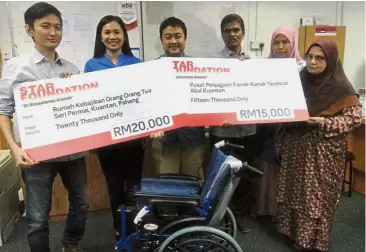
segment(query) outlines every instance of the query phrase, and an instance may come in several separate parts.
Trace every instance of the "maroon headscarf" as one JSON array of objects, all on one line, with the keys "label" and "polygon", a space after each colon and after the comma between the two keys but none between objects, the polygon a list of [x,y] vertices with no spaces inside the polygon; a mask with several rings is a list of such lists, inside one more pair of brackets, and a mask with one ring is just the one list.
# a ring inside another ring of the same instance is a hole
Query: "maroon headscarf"
[{"label": "maroon headscarf", "polygon": [[329,115],[333,115],[346,107],[359,104],[358,96],[352,85],[346,76],[341,63],[338,57],[338,50],[337,45],[332,41],[327,39],[323,39],[315,42],[310,46],[305,55],[307,55],[313,46],[318,46],[322,48],[325,54],[327,66],[321,75],[311,75],[305,68],[300,72],[300,76],[310,116]]}]

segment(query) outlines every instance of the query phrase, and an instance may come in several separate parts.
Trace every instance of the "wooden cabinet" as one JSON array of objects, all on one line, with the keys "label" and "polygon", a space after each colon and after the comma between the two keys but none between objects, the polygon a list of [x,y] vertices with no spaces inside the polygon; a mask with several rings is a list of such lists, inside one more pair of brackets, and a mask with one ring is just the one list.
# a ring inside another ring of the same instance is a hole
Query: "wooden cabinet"
[{"label": "wooden cabinet", "polygon": [[[106,184],[104,176],[101,169],[99,159],[97,154],[92,153],[88,153],[85,158],[86,159],[87,173],[87,182],[89,202],[89,211],[96,211],[109,209],[109,198]],[[60,176],[56,176],[53,189],[53,199],[51,211],[50,216],[50,220],[61,220],[66,219],[69,207],[68,198],[68,194],[62,183]]]},{"label": "wooden cabinet", "polygon": [[[89,202],[89,211],[93,211],[104,210],[109,209],[109,197],[105,180],[104,176],[101,169],[99,159],[97,154],[88,153],[85,158],[86,162],[87,170],[87,182]],[[68,198],[68,194],[62,183],[60,176],[58,175],[55,179],[53,187],[53,191],[52,206],[50,214],[50,220],[61,220],[66,219],[69,207]],[[0,130],[0,149],[7,149],[7,143],[3,135]],[[18,176],[21,183],[24,195],[26,194],[24,184],[23,184],[19,172]]]},{"label": "wooden cabinet", "polygon": [[343,65],[344,59],[345,38],[346,30],[346,26],[300,26],[299,31],[298,46],[300,54],[303,58],[305,53],[311,44],[317,40],[322,39],[328,39],[334,41],[337,45],[339,52],[339,57]]}]

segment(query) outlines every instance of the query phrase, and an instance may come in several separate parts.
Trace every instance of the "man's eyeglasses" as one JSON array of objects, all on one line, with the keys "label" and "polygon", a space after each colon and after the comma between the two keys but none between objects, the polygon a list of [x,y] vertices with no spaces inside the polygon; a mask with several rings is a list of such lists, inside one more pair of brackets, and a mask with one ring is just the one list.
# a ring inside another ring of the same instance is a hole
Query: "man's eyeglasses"
[{"label": "man's eyeglasses", "polygon": [[321,55],[314,55],[308,54],[306,55],[305,56],[305,60],[311,60],[315,59],[316,62],[322,62],[326,60],[326,57]]}]

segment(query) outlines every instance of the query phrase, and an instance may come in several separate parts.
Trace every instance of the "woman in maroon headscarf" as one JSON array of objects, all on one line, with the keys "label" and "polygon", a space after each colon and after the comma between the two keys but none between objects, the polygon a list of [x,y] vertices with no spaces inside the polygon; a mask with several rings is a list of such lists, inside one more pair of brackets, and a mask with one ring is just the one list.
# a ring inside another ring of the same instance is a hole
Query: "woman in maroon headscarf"
[{"label": "woman in maroon headscarf", "polygon": [[356,92],[347,78],[338,57],[338,50],[336,44],[329,40],[319,40],[311,45],[305,55],[307,66],[300,73],[301,80],[310,116],[308,123],[287,124],[281,135],[277,150],[281,159],[280,180],[278,190],[277,229],[288,237],[294,242],[294,248],[299,251],[315,250],[320,251],[327,251],[329,246],[332,221],[334,217],[337,204],[339,200],[343,179],[345,163],[345,153],[347,149],[347,136],[350,132],[361,124],[361,107]]}]

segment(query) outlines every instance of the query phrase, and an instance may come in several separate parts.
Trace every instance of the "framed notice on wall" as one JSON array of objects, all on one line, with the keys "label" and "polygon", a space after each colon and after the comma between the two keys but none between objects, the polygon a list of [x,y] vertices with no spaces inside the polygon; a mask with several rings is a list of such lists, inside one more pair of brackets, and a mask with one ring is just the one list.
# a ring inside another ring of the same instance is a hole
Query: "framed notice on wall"
[{"label": "framed notice on wall", "polygon": [[137,12],[136,3],[133,1],[127,1],[125,2],[118,2],[119,14],[119,15],[125,24],[126,26],[127,31],[129,31],[133,30],[137,27],[138,23],[137,18]]},{"label": "framed notice on wall", "polygon": [[132,54],[136,57],[142,60],[140,56],[140,48],[131,48]]}]

